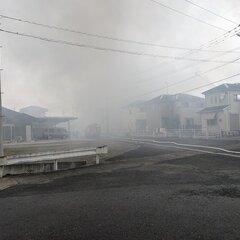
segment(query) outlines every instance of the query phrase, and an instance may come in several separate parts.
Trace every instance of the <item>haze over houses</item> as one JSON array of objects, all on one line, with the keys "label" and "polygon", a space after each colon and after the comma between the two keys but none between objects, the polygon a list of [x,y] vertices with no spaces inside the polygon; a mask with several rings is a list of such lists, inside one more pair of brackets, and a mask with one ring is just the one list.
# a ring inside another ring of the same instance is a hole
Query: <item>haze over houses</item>
[{"label": "haze over houses", "polygon": [[240,84],[222,84],[222,85],[215,87],[204,92],[205,99],[203,98],[187,94],[164,94],[148,101],[140,101],[129,104],[123,108],[123,130],[124,134],[129,136],[140,135],[154,135],[163,136],[174,131],[177,135],[191,132],[192,135],[216,136],[239,135],[240,133]]}]

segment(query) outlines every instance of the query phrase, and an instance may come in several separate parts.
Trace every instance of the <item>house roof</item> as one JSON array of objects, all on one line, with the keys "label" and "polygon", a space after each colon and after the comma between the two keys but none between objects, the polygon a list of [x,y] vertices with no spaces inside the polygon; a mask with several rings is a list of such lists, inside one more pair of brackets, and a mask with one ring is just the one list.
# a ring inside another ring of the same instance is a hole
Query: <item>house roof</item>
[{"label": "house roof", "polygon": [[48,109],[38,106],[30,106],[23,108],[19,111],[29,110],[33,110],[46,111],[44,112],[48,111]]},{"label": "house roof", "polygon": [[42,123],[46,123],[57,124],[67,122],[71,120],[75,120],[79,118],[75,117],[39,117],[41,118],[36,118],[36,121]]},{"label": "house roof", "polygon": [[187,94],[184,94],[181,93],[177,94],[164,94],[147,101],[136,101],[129,104],[123,107],[123,108],[127,108],[138,107],[146,106],[149,104],[163,102],[167,103],[181,102],[188,102],[192,101],[195,102],[204,103],[204,98],[199,97]]},{"label": "house roof", "polygon": [[205,95],[208,94],[221,92],[232,91],[240,91],[240,83],[236,83],[232,84],[226,83],[210,89],[202,93]]},{"label": "house roof", "polygon": [[2,111],[4,118],[3,117],[4,123],[15,123],[20,124],[24,122],[24,123],[31,124],[34,120],[35,122],[36,118],[27,114],[23,113],[20,113],[13,110],[11,110],[7,108],[3,107],[2,110]]},{"label": "house roof", "polygon": [[149,102],[167,102],[184,101],[191,101],[204,102],[204,99],[200,97],[195,96],[187,94],[185,94],[179,93],[181,94],[169,95],[161,95],[148,101]]},{"label": "house roof", "polygon": [[179,93],[181,94],[177,94],[175,95],[177,100],[181,100],[185,101],[188,100],[192,101],[193,99],[193,101],[204,102],[204,98],[188,94],[187,94]]},{"label": "house roof", "polygon": [[30,115],[23,113],[17,112],[3,107],[3,113],[5,125],[7,123],[22,123],[31,124],[35,122],[42,123],[46,123],[57,124],[67,122],[71,120],[75,120],[78,118],[74,117],[34,117]]},{"label": "house roof", "polygon": [[220,106],[208,107],[201,110],[200,113],[214,113],[212,112],[216,113],[214,112],[220,112],[224,110],[225,108],[229,106],[230,105],[224,105]]}]

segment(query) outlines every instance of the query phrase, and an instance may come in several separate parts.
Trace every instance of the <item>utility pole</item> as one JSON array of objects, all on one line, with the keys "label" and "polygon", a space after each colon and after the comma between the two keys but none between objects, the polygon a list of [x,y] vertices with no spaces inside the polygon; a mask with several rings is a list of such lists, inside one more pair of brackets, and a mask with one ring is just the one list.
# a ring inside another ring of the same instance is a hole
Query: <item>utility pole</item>
[{"label": "utility pole", "polygon": [[3,142],[3,120],[2,105],[2,95],[1,80],[1,75],[2,69],[0,69],[0,159],[3,158],[4,158]]},{"label": "utility pole", "polygon": [[4,170],[4,166],[6,163],[6,159],[4,155],[3,144],[3,122],[2,105],[2,98],[1,81],[1,75],[2,69],[0,69],[0,178],[4,177],[3,176]]}]

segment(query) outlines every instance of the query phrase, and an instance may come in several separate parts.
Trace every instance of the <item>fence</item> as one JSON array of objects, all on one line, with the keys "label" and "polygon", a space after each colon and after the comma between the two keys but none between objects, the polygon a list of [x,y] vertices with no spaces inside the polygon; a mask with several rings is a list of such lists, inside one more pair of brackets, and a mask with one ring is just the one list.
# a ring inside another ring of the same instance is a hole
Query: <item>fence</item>
[{"label": "fence", "polygon": [[185,138],[207,138],[205,139],[212,138],[219,138],[227,136],[240,136],[240,131],[230,131],[228,132],[220,130],[199,129],[198,129],[159,129],[156,131],[138,131],[136,134],[136,136],[141,137],[166,137]]}]

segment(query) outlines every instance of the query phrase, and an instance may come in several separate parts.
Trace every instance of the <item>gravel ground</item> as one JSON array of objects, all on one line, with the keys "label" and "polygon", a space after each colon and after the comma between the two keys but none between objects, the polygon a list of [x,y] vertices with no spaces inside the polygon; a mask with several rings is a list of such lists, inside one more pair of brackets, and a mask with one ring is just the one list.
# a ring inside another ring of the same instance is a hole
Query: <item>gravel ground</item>
[{"label": "gravel ground", "polygon": [[[143,146],[120,155],[111,157],[105,164],[92,168],[86,169],[80,174],[79,170],[74,171],[74,175],[58,178],[43,184],[31,184],[19,185],[0,192],[0,239],[26,240],[41,239],[94,239],[116,239],[162,239],[166,240],[199,239],[215,240],[228,239],[239,239],[240,233],[240,160],[233,158],[211,155],[181,156],[185,153],[179,150],[167,151],[157,147]],[[179,157],[177,158],[169,158],[169,153]],[[47,174],[48,178],[51,178],[51,174]]]}]

